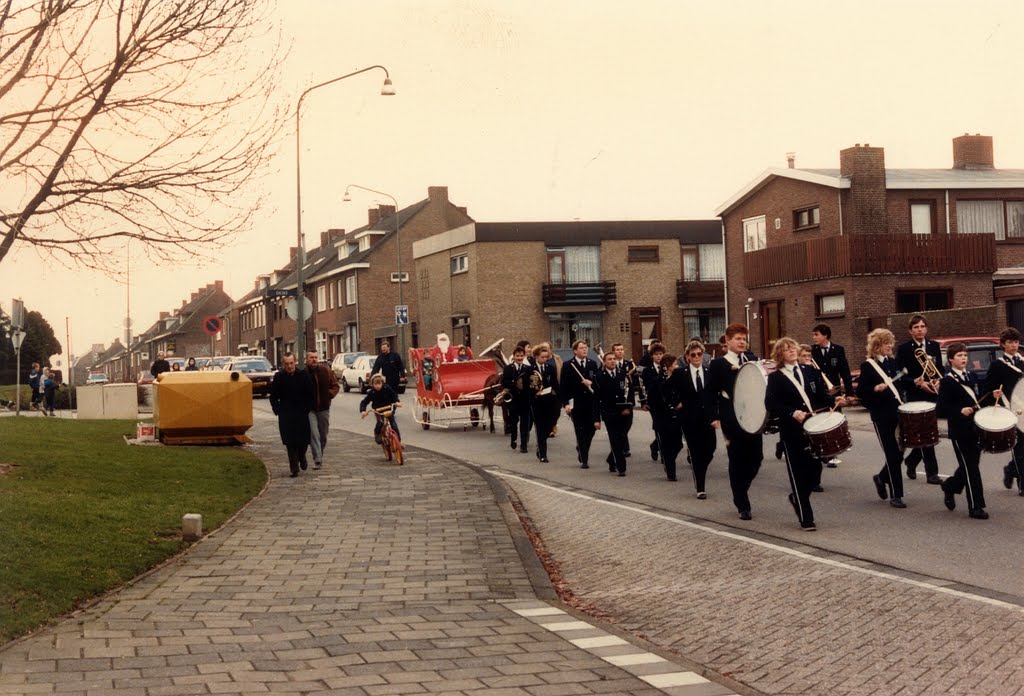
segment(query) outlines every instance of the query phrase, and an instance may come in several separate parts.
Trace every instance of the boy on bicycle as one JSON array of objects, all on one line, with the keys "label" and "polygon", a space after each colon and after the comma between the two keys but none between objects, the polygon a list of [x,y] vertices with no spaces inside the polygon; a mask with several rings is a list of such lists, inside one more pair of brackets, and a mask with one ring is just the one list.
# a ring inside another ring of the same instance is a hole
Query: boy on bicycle
[{"label": "boy on bicycle", "polygon": [[[362,419],[368,416],[367,405],[375,410],[391,406],[391,414],[388,418],[392,429],[400,440],[400,434],[394,414],[394,410],[400,402],[397,393],[385,383],[384,377],[380,374],[376,374],[370,379],[371,388],[359,406]],[[381,444],[380,432],[383,426],[382,421],[378,420],[374,430],[376,443]]]}]

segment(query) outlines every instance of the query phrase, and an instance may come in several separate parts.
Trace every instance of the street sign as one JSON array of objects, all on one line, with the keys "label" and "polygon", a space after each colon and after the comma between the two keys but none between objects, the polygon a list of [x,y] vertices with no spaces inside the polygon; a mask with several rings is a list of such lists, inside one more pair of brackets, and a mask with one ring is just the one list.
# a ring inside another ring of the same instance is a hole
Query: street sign
[{"label": "street sign", "polygon": [[20,352],[20,348],[24,339],[26,332],[19,329],[14,329],[11,333],[11,338],[14,348],[16,352]]},{"label": "street sign", "polygon": [[409,314],[408,305],[395,305],[395,321],[396,325],[405,325],[409,324]]},{"label": "street sign", "polygon": [[221,331],[222,325],[222,320],[216,316],[212,315],[207,317],[203,320],[203,327],[205,332],[210,336],[214,336]]},{"label": "street sign", "polygon": [[22,300],[18,299],[12,299],[12,304],[11,325],[15,328],[20,328],[24,327],[24,304]]},{"label": "street sign", "polygon": [[286,307],[287,315],[292,319],[296,321],[304,321],[311,317],[312,313],[312,304],[308,297],[302,297],[303,314],[301,320],[299,317],[299,311],[298,302],[299,298],[293,298],[288,301]]},{"label": "street sign", "polygon": [[271,289],[266,291],[265,296],[267,298],[296,297],[297,293],[297,289]]}]

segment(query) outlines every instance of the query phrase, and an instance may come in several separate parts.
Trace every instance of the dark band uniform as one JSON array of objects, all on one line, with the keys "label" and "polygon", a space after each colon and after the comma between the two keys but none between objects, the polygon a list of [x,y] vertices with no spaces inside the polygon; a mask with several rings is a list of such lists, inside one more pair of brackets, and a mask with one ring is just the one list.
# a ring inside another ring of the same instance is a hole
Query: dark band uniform
[{"label": "dark band uniform", "polygon": [[940,382],[938,405],[940,413],[946,416],[948,425],[948,434],[958,461],[958,467],[952,476],[940,484],[944,492],[956,494],[966,491],[968,507],[972,517],[984,515],[985,499],[979,467],[981,451],[974,422],[974,412],[966,416],[962,412],[962,408],[969,407],[976,410],[978,406],[978,377],[969,371],[961,373],[951,370]]},{"label": "dark band uniform", "polygon": [[[524,380],[528,384],[533,384],[537,386],[537,391],[530,390],[530,402],[533,421],[535,425],[537,444],[537,458],[543,461],[547,461],[547,442],[560,414],[561,403],[559,397],[559,387],[556,368],[553,359],[549,359],[544,365],[536,364],[532,371],[538,375],[540,379]],[[551,392],[540,393],[549,387]]]},{"label": "dark band uniform", "polygon": [[526,452],[528,447],[529,435],[532,423],[528,385],[529,377],[533,370],[530,366],[524,363],[512,362],[504,367],[501,381],[502,387],[509,390],[510,398],[507,404],[509,417],[509,428],[511,435],[511,445],[514,450],[517,445],[517,433],[519,437],[519,445],[522,452]]},{"label": "dark band uniform", "polygon": [[[902,498],[904,493],[901,465],[903,458],[903,450],[897,440],[896,433],[899,422],[898,410],[901,402],[889,387],[877,393],[874,388],[885,381],[870,362],[866,361],[862,364],[858,382],[857,395],[863,405],[869,411],[876,434],[883,451],[885,458],[882,468],[877,474],[878,480],[890,487],[892,498]],[[878,357],[876,360],[890,380],[894,381],[898,372],[895,359]]]},{"label": "dark band uniform", "polygon": [[[618,369],[629,379],[635,398],[639,395],[639,376],[640,370],[636,365],[632,359],[624,358],[618,365]],[[633,422],[633,413],[632,409],[626,419],[626,430],[624,448],[625,454],[628,458],[631,452],[630,448],[629,435]]]},{"label": "dark band uniform", "polygon": [[688,456],[692,467],[695,489],[699,494],[705,491],[706,472],[713,458],[717,443],[717,436],[710,424],[714,406],[715,395],[710,386],[710,371],[706,365],[695,369],[688,363],[675,369],[669,380],[680,406],[676,413],[689,451]]},{"label": "dark band uniform", "polygon": [[620,476],[624,476],[626,471],[625,447],[627,430],[627,418],[631,416],[635,401],[632,386],[625,372],[613,367],[611,370],[602,369],[598,372],[594,383],[598,400],[601,420],[605,423],[611,451],[608,457],[609,470],[617,471]]},{"label": "dark band uniform", "polygon": [[[907,369],[907,374],[901,379],[905,402],[920,401],[936,402],[937,398],[935,394],[917,387],[913,382],[923,374],[923,368],[915,355],[915,351],[922,346],[913,340],[901,344],[898,348],[896,354],[897,369]],[[923,458],[927,477],[933,481],[937,481],[938,467],[934,447],[914,448],[905,460],[909,477],[915,477],[914,471]],[[941,350],[937,342],[925,338],[923,347],[937,368],[941,370],[942,362]]]},{"label": "dark band uniform", "polygon": [[830,341],[828,345],[824,348],[817,345],[812,346],[811,352],[812,358],[822,373],[834,387],[843,386],[845,394],[853,396],[852,376],[848,361],[843,346]]},{"label": "dark band uniform", "polygon": [[741,516],[750,515],[751,507],[748,494],[749,488],[757,474],[763,459],[763,439],[760,434],[752,435],[747,433],[740,427],[735,414],[734,405],[736,375],[742,363],[758,360],[750,350],[741,355],[728,351],[725,356],[714,359],[709,366],[711,388],[715,396],[711,420],[719,420],[727,443],[728,470],[734,503]]},{"label": "dark band uniform", "polygon": [[559,391],[563,406],[567,406],[572,400],[572,409],[571,414],[577,443],[578,459],[582,468],[589,468],[589,452],[595,431],[595,424],[601,421],[596,394],[592,392],[582,383],[583,379],[594,381],[598,371],[597,363],[588,358],[580,359],[574,355],[572,360],[565,362],[562,367]]},{"label": "dark band uniform", "polygon": [[[990,364],[983,390],[988,394],[1001,387],[1004,395],[1004,405],[1009,403],[1009,399],[1012,395],[1014,388],[1024,374],[1024,361],[1018,353],[1012,356],[1004,353]],[[1024,433],[1018,429],[1016,442],[1011,454],[1011,460],[1003,467],[1003,482],[1006,488],[1011,489],[1015,478],[1017,482],[1019,494],[1024,496],[1024,478],[1020,474],[1024,466]]]},{"label": "dark band uniform", "polygon": [[[769,415],[778,419],[792,493],[788,496],[802,527],[809,528],[814,527],[814,515],[810,503],[811,490],[820,482],[822,465],[821,460],[810,452],[802,423],[794,419],[794,413],[801,411],[809,413],[829,405],[832,401],[827,393],[819,372],[809,367],[796,364],[781,365],[768,377],[764,402]],[[806,403],[795,382],[799,382],[810,403]]]},{"label": "dark band uniform", "polygon": [[645,386],[646,404],[650,412],[657,445],[667,478],[672,481],[676,481],[676,460],[682,448],[682,433],[675,414],[675,406],[679,400],[660,365],[653,365],[645,369],[642,379]]}]

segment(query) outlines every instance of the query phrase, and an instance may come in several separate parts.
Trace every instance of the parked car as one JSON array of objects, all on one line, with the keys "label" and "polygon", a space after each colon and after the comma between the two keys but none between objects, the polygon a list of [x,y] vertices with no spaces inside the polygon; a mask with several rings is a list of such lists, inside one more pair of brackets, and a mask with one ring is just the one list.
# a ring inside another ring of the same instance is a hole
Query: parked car
[{"label": "parked car", "polygon": [[[203,369],[210,370],[223,370],[225,365],[239,358],[235,356],[218,356],[211,359],[209,364]],[[244,355],[239,357],[245,357]]]},{"label": "parked car", "polygon": [[106,384],[110,381],[108,377],[105,373],[94,372],[89,374],[86,381],[86,385],[99,385]]},{"label": "parked car", "polygon": [[994,336],[972,336],[970,337],[947,337],[932,339],[939,343],[942,355],[942,364],[940,368],[944,374],[948,367],[948,362],[946,354],[946,350],[951,343],[962,342],[967,346],[968,358],[967,369],[976,375],[981,383],[985,380],[989,367],[1001,350],[998,337]]},{"label": "parked car", "polygon": [[340,381],[345,368],[350,366],[357,357],[368,355],[363,351],[355,352],[344,352],[336,354],[331,363],[331,368]]},{"label": "parked car", "polygon": [[196,368],[201,371],[206,369],[210,365],[212,358],[208,357],[198,357],[194,359],[195,361]]},{"label": "parked car", "polygon": [[349,392],[353,387],[357,387],[361,393],[365,393],[370,387],[369,382],[371,374],[371,369],[375,360],[375,356],[365,355],[355,357],[351,365],[345,368],[340,379],[342,388],[345,392]]},{"label": "parked car", "polygon": [[275,371],[267,358],[260,356],[245,356],[236,358],[231,362],[227,363],[223,369],[230,372],[236,371],[246,375],[253,382],[253,396],[269,396],[271,383]]},{"label": "parked car", "polygon": [[141,374],[138,380],[138,385],[149,385],[151,384],[156,380],[151,372],[146,372]]},{"label": "parked car", "polygon": [[175,366],[176,364],[179,371],[184,371],[187,362],[185,358],[179,357],[170,356],[166,358],[166,359],[170,366],[172,372],[175,370]]}]

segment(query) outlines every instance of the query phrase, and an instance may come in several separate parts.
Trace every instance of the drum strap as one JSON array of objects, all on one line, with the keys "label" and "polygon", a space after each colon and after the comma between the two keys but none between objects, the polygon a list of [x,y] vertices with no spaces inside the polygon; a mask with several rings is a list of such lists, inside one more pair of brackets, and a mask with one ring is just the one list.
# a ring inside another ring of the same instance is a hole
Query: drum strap
[{"label": "drum strap", "polygon": [[950,373],[945,376],[952,379],[964,389],[970,396],[975,405],[976,408],[980,408],[980,405],[974,392],[970,387],[959,380],[953,373]]},{"label": "drum strap", "polygon": [[[793,371],[784,366],[780,368],[782,372],[796,388],[803,400],[808,412],[813,413],[814,410],[806,393],[803,387],[793,376]],[[799,369],[799,366],[794,366],[794,370]]]},{"label": "drum strap", "polygon": [[874,358],[868,358],[866,361],[872,365],[892,392],[901,406],[904,402],[899,393],[892,380],[889,376],[875,360]]}]

